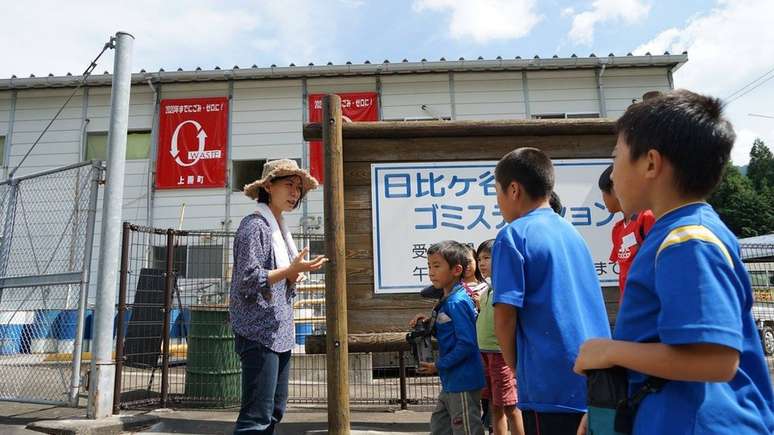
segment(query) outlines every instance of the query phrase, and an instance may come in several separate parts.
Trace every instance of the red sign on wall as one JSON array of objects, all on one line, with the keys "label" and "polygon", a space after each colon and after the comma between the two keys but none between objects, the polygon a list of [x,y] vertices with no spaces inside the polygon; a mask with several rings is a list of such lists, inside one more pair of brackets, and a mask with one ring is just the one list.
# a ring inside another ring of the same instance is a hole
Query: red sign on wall
[{"label": "red sign on wall", "polygon": [[226,183],[228,124],[228,97],[216,97],[214,98],[179,99],[166,99],[161,101],[160,108],[156,185],[157,189],[172,189],[224,187]]},{"label": "red sign on wall", "polygon": [[[341,97],[342,115],[345,122],[378,121],[378,94],[374,92],[366,92],[364,93],[345,93],[337,94]],[[309,146],[310,172],[320,183],[324,183],[324,152],[322,142],[318,141],[310,141]],[[325,94],[313,94],[308,96],[309,118],[309,122],[320,122],[322,118],[322,99]]]}]

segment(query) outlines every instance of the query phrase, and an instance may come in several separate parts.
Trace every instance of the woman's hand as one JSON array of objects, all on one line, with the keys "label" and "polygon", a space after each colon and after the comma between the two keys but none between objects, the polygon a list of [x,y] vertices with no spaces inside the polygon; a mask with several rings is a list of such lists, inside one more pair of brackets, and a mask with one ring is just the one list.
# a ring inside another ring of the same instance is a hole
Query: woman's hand
[{"label": "woman's hand", "polygon": [[309,248],[304,248],[294,259],[289,268],[289,280],[294,283],[300,273],[309,272],[318,270],[329,260],[323,255],[319,255],[309,260],[305,259],[309,252]]}]

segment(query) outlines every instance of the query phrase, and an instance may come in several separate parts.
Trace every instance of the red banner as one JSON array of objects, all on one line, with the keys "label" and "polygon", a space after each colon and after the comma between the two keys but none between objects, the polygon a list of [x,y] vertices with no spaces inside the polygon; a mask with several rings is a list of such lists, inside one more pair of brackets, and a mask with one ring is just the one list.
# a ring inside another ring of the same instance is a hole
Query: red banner
[{"label": "red banner", "polygon": [[221,187],[226,185],[227,146],[228,132],[228,97],[216,97],[214,98],[179,99],[165,99],[160,102],[160,110],[156,181],[156,188],[162,189],[208,188]]},{"label": "red banner", "polygon": [[[378,94],[374,92],[365,92],[363,93],[345,93],[337,94],[341,97],[342,115],[345,122],[378,121]],[[309,141],[309,150],[310,172],[320,183],[324,183],[324,152],[322,142],[318,141]],[[320,122],[322,118],[322,99],[325,94],[313,94],[308,96],[309,118],[309,122]]]}]

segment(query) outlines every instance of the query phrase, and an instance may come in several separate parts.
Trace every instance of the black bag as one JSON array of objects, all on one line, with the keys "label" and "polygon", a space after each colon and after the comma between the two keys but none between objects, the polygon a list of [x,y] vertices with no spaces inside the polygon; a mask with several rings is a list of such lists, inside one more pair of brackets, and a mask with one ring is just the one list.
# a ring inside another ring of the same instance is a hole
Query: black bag
[{"label": "black bag", "polygon": [[636,414],[641,402],[648,394],[660,391],[667,380],[651,376],[646,379],[642,387],[629,399],[628,394],[628,377],[626,369],[619,367],[614,367],[606,369],[588,370],[587,375],[588,415],[588,435],[627,435],[632,433]]}]

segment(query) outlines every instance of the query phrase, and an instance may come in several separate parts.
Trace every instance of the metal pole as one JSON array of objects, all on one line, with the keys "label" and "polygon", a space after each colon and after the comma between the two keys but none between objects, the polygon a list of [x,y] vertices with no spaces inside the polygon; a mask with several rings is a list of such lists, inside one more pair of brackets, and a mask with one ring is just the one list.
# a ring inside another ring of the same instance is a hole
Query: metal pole
[{"label": "metal pole", "polygon": [[128,33],[118,32],[115,37],[115,55],[111,99],[111,112],[108,136],[108,151],[106,185],[104,197],[98,279],[95,313],[95,326],[94,349],[92,359],[88,417],[94,419],[106,418],[112,415],[113,392],[115,371],[115,364],[112,357],[112,336],[116,297],[117,271],[118,267],[125,171],[125,161],[131,81],[131,57],[134,37]]},{"label": "metal pole", "polygon": [[[6,277],[7,270],[10,254],[14,226],[17,201],[17,197],[19,186],[18,180],[9,180],[9,184],[5,199],[4,222],[2,238],[0,241],[0,277]],[[3,289],[0,287],[0,302],[2,299]]]},{"label": "metal pole", "polygon": [[232,187],[234,183],[233,176],[233,158],[232,154],[233,150],[233,142],[232,138],[233,132],[233,113],[234,81],[229,79],[228,86],[228,107],[227,140],[226,184],[225,191],[225,214],[222,228],[225,232],[229,232],[231,227],[231,209]]},{"label": "metal pole", "polygon": [[9,173],[9,164],[11,153],[11,148],[13,145],[13,141],[17,95],[17,90],[12,90],[11,95],[9,113],[8,124],[2,156],[2,164],[3,178],[7,178]]},{"label": "metal pole", "polygon": [[[75,342],[74,344],[70,392],[69,399],[71,407],[78,407],[78,394],[80,389],[83,335],[85,326],[85,315],[87,307],[90,282],[91,265],[98,196],[99,184],[101,180],[102,169],[95,164],[91,169],[91,188],[87,213],[86,231],[84,239],[84,245],[81,280]],[[94,329],[92,325],[92,339],[94,339]]]},{"label": "metal pole", "polygon": [[349,435],[350,428],[347,317],[345,226],[343,186],[343,171],[341,98],[330,93],[323,98],[322,134],[325,152],[325,169],[326,181],[324,185],[325,229],[327,254],[330,261],[326,268],[326,316],[327,390],[330,403],[328,407],[328,433],[332,435]]},{"label": "metal pole", "polygon": [[126,327],[124,318],[126,310],[126,295],[129,270],[128,271],[131,225],[126,221],[123,226],[119,288],[116,342],[116,370],[114,384],[114,393],[112,409],[113,414],[118,414],[120,410],[120,398],[122,386],[122,376],[124,356],[125,352],[124,345],[125,329]]},{"label": "metal pole", "polygon": [[402,350],[399,353],[399,372],[400,394],[400,407],[403,411],[407,409],[407,396],[406,373],[405,354]]},{"label": "metal pole", "polygon": [[174,289],[175,279],[174,263],[175,233],[174,229],[167,229],[167,236],[166,259],[165,287],[164,300],[164,316],[162,337],[163,341],[162,364],[161,397],[161,407],[163,408],[167,406],[168,386],[168,376],[170,344],[170,325],[171,315],[172,293]]},{"label": "metal pole", "polygon": [[154,215],[155,183],[155,177],[157,170],[156,164],[157,160],[158,138],[159,118],[162,84],[159,82],[154,88],[154,107],[151,131],[151,145],[148,160],[149,175],[147,181],[148,197],[147,201],[146,222],[146,226],[153,227]]}]

